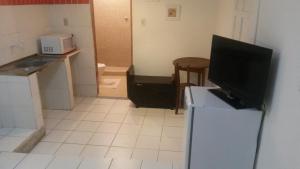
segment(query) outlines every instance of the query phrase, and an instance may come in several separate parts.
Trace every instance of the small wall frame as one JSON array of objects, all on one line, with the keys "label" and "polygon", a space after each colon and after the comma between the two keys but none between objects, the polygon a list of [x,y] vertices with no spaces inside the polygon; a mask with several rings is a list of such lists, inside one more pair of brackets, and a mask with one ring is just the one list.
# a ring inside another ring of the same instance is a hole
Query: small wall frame
[{"label": "small wall frame", "polygon": [[179,21],[181,16],[181,5],[177,4],[168,4],[170,5],[166,5],[166,20],[173,21]]}]

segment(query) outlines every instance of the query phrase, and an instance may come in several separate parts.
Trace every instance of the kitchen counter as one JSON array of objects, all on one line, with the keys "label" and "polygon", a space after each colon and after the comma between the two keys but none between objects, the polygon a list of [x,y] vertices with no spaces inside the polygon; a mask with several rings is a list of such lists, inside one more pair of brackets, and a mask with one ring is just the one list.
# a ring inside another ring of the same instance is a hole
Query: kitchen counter
[{"label": "kitchen counter", "polygon": [[56,63],[54,62],[62,61],[66,58],[70,56],[72,56],[79,53],[81,51],[77,49],[68,53],[60,55],[51,55],[35,54],[12,62],[7,64],[0,67],[0,75],[22,76],[28,76],[36,72],[38,72],[42,70],[51,64]]},{"label": "kitchen counter", "polygon": [[63,55],[43,55],[35,54],[10,63],[0,67],[0,126],[4,128],[40,129],[44,127],[42,109],[71,110],[74,106],[74,101],[73,82],[71,66],[71,58],[79,54],[81,50],[75,50],[71,52]]}]

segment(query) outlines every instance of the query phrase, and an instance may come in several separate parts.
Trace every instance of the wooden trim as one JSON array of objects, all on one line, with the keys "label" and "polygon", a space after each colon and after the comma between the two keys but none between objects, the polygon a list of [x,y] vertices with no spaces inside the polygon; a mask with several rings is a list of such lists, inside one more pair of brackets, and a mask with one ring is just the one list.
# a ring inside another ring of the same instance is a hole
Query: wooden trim
[{"label": "wooden trim", "polygon": [[99,82],[100,78],[99,80],[98,64],[98,55],[97,48],[96,31],[95,23],[94,6],[94,0],[91,0],[90,3],[90,7],[91,15],[92,25],[93,39],[94,45],[95,61],[96,77],[97,91],[97,95],[99,95],[100,91],[99,86]]},{"label": "wooden trim", "polygon": [[[96,66],[95,64],[96,69],[97,91],[98,96],[100,91],[99,86],[99,75],[97,66],[98,60],[99,62],[98,58],[99,52],[98,54],[97,45],[96,34],[95,15],[94,0],[90,0],[90,8],[91,12],[92,26],[93,35],[94,47]],[[130,0],[130,22],[131,26],[130,30],[131,36],[131,54],[130,59],[131,65],[129,67],[133,65],[133,25],[132,4],[132,0]]]},{"label": "wooden trim", "polygon": [[132,9],[132,0],[130,0],[130,15],[131,29],[131,65],[133,65],[133,15],[132,12],[133,14]]}]

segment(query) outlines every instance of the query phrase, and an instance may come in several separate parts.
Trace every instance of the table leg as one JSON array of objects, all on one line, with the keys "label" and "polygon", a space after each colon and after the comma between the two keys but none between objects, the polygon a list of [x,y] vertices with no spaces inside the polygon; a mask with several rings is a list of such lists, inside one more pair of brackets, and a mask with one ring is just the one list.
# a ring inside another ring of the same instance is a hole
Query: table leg
[{"label": "table leg", "polygon": [[205,67],[202,71],[202,86],[205,86],[206,75],[206,71]]}]

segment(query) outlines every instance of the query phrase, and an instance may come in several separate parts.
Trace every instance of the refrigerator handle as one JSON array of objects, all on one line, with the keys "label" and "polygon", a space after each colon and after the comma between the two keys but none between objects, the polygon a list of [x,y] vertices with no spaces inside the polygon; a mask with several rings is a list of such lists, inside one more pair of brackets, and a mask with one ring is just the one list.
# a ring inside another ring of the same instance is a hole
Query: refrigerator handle
[{"label": "refrigerator handle", "polygon": [[185,106],[186,109],[190,107],[194,104],[192,96],[191,89],[190,87],[186,87],[185,90],[185,104],[186,108]]}]

